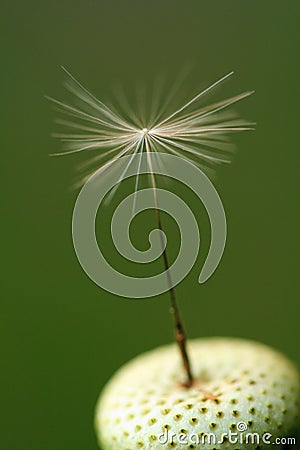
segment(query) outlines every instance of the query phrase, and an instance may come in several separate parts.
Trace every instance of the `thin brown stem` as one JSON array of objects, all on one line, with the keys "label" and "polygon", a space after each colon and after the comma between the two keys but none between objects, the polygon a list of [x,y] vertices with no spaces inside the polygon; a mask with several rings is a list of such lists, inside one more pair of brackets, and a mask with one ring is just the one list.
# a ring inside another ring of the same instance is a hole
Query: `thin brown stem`
[{"label": "thin brown stem", "polygon": [[174,318],[175,332],[175,338],[181,354],[183,365],[186,375],[186,379],[184,383],[184,387],[191,387],[193,383],[193,377],[191,369],[191,366],[186,346],[186,334],[183,325],[176,297],[174,288],[172,282],[168,257],[164,240],[163,235],[162,223],[161,218],[157,194],[156,189],[156,182],[154,173],[152,169],[151,158],[149,158],[149,162],[151,173],[151,177],[153,188],[155,207],[156,218],[158,227],[160,231],[160,237],[162,249],[162,253],[167,279],[171,304],[171,308],[172,314]]}]

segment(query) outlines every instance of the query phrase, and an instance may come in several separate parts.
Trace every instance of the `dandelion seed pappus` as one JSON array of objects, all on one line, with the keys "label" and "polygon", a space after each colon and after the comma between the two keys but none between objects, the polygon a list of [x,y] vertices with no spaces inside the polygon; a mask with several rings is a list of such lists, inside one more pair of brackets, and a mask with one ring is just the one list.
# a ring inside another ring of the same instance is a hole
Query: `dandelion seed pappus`
[{"label": "dandelion seed pappus", "polygon": [[[123,108],[126,112],[126,118],[114,108],[108,106],[91,93],[64,68],[68,78],[65,85],[76,101],[76,106],[48,97],[55,105],[60,115],[57,123],[68,131],[57,133],[53,136],[60,138],[64,145],[64,151],[53,155],[68,155],[84,152],[87,156],[87,160],[81,167],[89,171],[81,181],[82,185],[88,177],[99,168],[104,171],[111,167],[118,159],[125,155],[139,156],[145,152],[148,156],[148,163],[150,170],[153,163],[153,154],[159,160],[160,154],[164,152],[192,161],[205,171],[213,170],[214,165],[222,163],[229,163],[234,147],[232,143],[228,141],[228,135],[239,131],[252,130],[254,124],[237,118],[232,112],[228,112],[229,107],[252,94],[254,91],[247,91],[209,105],[203,105],[203,99],[234,74],[231,72],[219,79],[176,109],[171,114],[165,115],[166,104],[170,102],[167,91],[165,96],[167,100],[153,98],[149,108],[149,114],[141,114],[144,118],[140,117],[129,107],[129,102],[124,99]],[[139,186],[139,172],[136,173],[135,191]],[[151,184],[156,182],[151,176]],[[124,176],[129,168],[124,169]]]}]

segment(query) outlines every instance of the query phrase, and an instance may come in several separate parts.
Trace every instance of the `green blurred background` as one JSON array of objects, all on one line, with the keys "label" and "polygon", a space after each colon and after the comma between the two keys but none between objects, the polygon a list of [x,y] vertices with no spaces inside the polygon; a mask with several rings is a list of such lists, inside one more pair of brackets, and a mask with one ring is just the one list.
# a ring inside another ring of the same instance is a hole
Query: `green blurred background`
[{"label": "green blurred background", "polygon": [[[3,137],[1,162],[2,196],[2,270],[3,276],[1,300],[1,389],[0,448],[4,450],[95,450],[97,446],[93,430],[93,410],[98,395],[105,382],[120,365],[141,352],[172,340],[172,326],[167,295],[148,300],[125,300],[104,292],[90,281],[81,268],[74,253],[71,237],[71,216],[77,192],[68,189],[73,180],[76,157],[50,158],[47,154],[60,149],[60,144],[52,138],[54,113],[44,94],[64,99],[66,94],[61,85],[65,77],[59,67],[62,63],[98,96],[109,98],[113,81],[118,80],[131,87],[140,82],[150,83],[159,72],[175,76],[185,63],[192,64],[191,89],[201,88],[233,69],[237,74],[215,98],[255,88],[256,94],[236,107],[242,116],[257,121],[257,131],[234,136],[239,149],[231,166],[219,168],[216,184],[226,208],[229,229],[227,247],[221,264],[214,276],[203,286],[198,285],[197,279],[209,242],[204,240],[199,260],[187,278],[176,288],[189,336],[231,335],[257,339],[276,347],[300,364],[299,288],[298,254],[299,250],[299,142],[297,138],[299,103],[299,2],[216,0],[158,1],[30,0],[2,4],[2,78],[2,117]],[[141,248],[146,245],[152,219],[147,215],[137,220],[136,242]],[[190,206],[204,220],[203,234],[208,228],[207,220],[195,199],[186,192]],[[169,218],[165,218],[166,227],[176,240],[176,231]]]}]

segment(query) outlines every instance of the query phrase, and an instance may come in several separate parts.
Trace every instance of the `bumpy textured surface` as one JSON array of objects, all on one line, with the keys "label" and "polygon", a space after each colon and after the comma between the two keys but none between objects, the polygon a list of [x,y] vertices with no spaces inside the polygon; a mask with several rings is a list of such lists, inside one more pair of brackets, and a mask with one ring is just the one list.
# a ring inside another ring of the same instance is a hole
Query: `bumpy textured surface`
[{"label": "bumpy textured surface", "polygon": [[[186,389],[181,384],[183,374],[177,346],[173,345],[162,347],[137,357],[119,370],[104,389],[96,408],[95,424],[101,450],[160,450],[165,448],[210,450],[271,448],[275,447],[263,443],[261,437],[266,433],[271,433],[266,438],[272,442],[278,437],[288,436],[298,424],[300,386],[298,370],[283,355],[259,343],[234,339],[213,338],[190,341],[188,347],[196,380],[192,388]],[[246,433],[257,433],[261,436],[259,445],[256,436],[253,443]],[[237,438],[238,443],[231,442]]]}]

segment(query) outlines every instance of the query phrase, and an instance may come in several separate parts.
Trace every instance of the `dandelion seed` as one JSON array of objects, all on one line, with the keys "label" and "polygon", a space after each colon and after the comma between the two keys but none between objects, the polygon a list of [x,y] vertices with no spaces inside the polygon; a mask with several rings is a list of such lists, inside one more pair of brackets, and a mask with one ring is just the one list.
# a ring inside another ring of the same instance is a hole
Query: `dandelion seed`
[{"label": "dandelion seed", "polygon": [[130,156],[127,164],[109,195],[110,199],[129,169],[134,160],[138,157],[139,161],[137,166],[133,207],[135,210],[136,194],[138,190],[142,156],[145,153],[153,191],[157,224],[160,234],[161,246],[175,326],[175,336],[181,354],[186,376],[185,386],[190,387],[193,383],[193,376],[186,347],[186,337],[179,311],[171,276],[167,253],[164,243],[153,160],[154,156],[158,158],[161,152],[175,155],[192,161],[204,168],[210,167],[218,163],[225,163],[230,161],[231,146],[227,139],[228,134],[238,131],[251,130],[251,124],[238,120],[224,110],[253,93],[249,91],[207,106],[200,105],[202,99],[233,74],[233,71],[224,76],[180,106],[172,114],[166,115],[166,107],[170,102],[170,92],[162,102],[162,107],[160,111],[155,108],[156,102],[149,106],[149,121],[141,111],[136,112],[128,111],[124,117],[98,99],[77,81],[68,71],[64,69],[68,76],[67,88],[75,97],[81,105],[77,107],[51,98],[58,110],[70,119],[58,119],[60,124],[66,127],[71,131],[55,135],[62,139],[66,146],[66,150],[58,155],[88,152],[97,152],[89,158],[90,165],[95,166],[90,175],[95,171],[106,171],[118,160],[125,155]]}]

